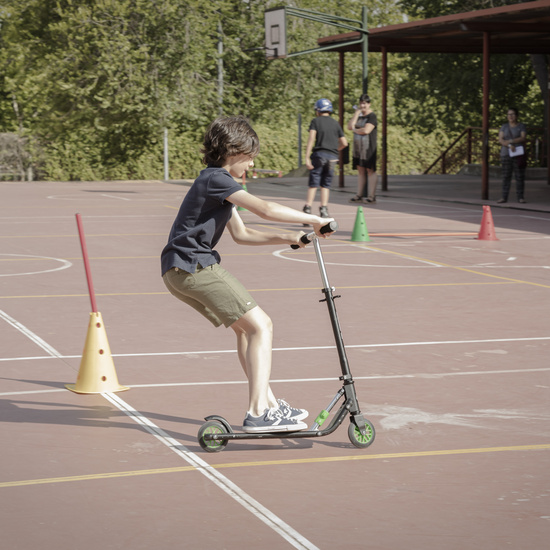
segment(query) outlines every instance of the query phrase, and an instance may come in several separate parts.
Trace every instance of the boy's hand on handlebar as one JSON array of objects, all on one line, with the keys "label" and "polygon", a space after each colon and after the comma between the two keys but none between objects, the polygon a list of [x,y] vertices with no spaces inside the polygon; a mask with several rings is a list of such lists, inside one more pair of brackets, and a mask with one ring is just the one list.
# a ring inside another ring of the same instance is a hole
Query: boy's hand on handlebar
[{"label": "boy's hand on handlebar", "polygon": [[291,249],[297,249],[302,248],[309,244],[315,236],[315,232],[320,237],[325,238],[337,230],[338,226],[337,222],[331,218],[323,218],[323,224],[313,224],[314,231],[307,234],[302,231],[295,234],[298,238],[297,242],[291,243]]},{"label": "boy's hand on handlebar", "polygon": [[309,244],[302,241],[302,237],[307,234],[303,231],[297,231],[293,236],[295,239],[293,243],[291,243],[292,248],[296,249],[299,248],[304,248]]},{"label": "boy's hand on handlebar", "polygon": [[327,231],[323,233],[321,233],[321,228],[329,224],[334,221],[334,218],[318,218],[321,220],[320,223],[316,223],[312,224],[313,229],[316,235],[321,238],[326,238],[330,236],[335,231]]}]

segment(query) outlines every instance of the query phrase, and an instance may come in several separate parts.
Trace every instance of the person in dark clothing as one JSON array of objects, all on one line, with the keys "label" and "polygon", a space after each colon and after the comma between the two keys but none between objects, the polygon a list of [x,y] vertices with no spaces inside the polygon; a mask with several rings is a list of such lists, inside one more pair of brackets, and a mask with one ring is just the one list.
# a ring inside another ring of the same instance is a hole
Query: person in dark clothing
[{"label": "person in dark clothing", "polygon": [[345,148],[348,144],[347,140],[341,127],[331,116],[333,109],[332,103],[327,99],[319,99],[315,104],[316,117],[310,123],[308,140],[306,150],[306,165],[309,170],[308,188],[305,205],[303,209],[304,213],[311,213],[312,205],[319,187],[321,188],[320,199],[320,217],[329,218],[328,205],[331,185],[335,166],[338,160],[340,150]]},{"label": "person in dark clothing", "polygon": [[524,194],[524,188],[526,164],[525,145],[527,130],[524,124],[518,121],[519,114],[517,109],[512,107],[508,109],[507,116],[508,122],[501,127],[499,133],[499,142],[501,145],[501,151],[500,155],[501,159],[502,175],[503,180],[502,185],[502,196],[496,203],[507,203],[511,186],[512,172],[515,175],[517,199],[519,203],[525,203]]},{"label": "person in dark clothing", "polygon": [[367,94],[363,94],[359,100],[359,107],[355,112],[348,124],[348,129],[354,133],[352,159],[352,163],[353,169],[358,169],[358,177],[357,194],[348,201],[352,203],[376,203],[376,190],[378,179],[376,171],[377,155],[377,118],[375,113],[371,109],[371,99]]}]

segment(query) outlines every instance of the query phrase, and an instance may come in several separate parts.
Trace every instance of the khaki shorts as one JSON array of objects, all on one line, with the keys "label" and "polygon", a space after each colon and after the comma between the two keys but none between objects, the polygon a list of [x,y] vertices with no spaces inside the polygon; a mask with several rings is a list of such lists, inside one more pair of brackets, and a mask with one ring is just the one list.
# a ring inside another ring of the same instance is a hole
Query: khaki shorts
[{"label": "khaki shorts", "polygon": [[243,316],[247,312],[258,305],[242,284],[232,275],[217,264],[203,268],[198,267],[195,273],[190,273],[179,268],[173,268],[163,275],[163,280],[170,293],[180,300],[191,306],[205,317],[216,327],[223,325],[228,327]]}]

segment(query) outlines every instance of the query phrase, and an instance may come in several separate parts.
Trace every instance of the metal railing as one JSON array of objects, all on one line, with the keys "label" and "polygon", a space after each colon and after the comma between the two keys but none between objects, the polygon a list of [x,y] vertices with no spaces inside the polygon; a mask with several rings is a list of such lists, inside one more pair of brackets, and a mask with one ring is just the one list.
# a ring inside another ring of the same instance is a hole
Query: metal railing
[{"label": "metal railing", "polygon": [[[424,172],[424,174],[456,174],[466,164],[482,164],[482,154],[483,136],[481,127],[466,127]],[[544,141],[544,131],[542,127],[527,127],[527,140],[525,144],[528,166],[537,167],[547,166],[546,149]],[[500,165],[500,152],[501,146],[498,141],[499,128],[489,128],[489,165]]]}]

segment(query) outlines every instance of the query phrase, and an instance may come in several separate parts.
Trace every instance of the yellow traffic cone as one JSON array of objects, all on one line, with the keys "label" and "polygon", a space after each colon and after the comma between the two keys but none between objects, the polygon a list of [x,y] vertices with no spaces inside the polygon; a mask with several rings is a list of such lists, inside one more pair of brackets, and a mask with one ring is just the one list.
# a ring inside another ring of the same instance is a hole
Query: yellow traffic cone
[{"label": "yellow traffic cone", "polygon": [[362,207],[359,205],[357,212],[355,223],[351,238],[351,241],[354,242],[360,241],[361,242],[370,242],[370,238],[368,232],[366,223]]},{"label": "yellow traffic cone", "polygon": [[78,374],[76,384],[67,384],[66,388],[77,393],[89,394],[124,391],[130,388],[121,386],[118,381],[106,333],[102,318],[100,312],[91,312],[86,340]]}]

